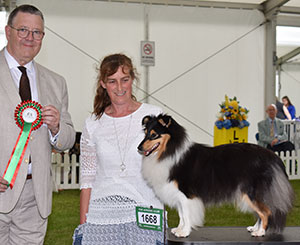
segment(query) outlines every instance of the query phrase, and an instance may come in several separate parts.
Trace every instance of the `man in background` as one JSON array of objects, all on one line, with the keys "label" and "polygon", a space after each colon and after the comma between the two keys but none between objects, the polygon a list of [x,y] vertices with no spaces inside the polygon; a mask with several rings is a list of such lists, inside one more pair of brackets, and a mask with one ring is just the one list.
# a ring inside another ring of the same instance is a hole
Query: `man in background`
[{"label": "man in background", "polygon": [[[68,95],[66,83],[64,78],[35,62],[34,57],[39,53],[44,35],[44,21],[43,14],[35,7],[31,5],[22,5],[11,11],[5,31],[8,45],[0,53],[0,101],[1,107],[0,128],[0,180],[0,244],[43,244],[44,239],[47,228],[47,217],[51,214],[52,196],[51,153],[53,148],[58,151],[63,151],[73,146],[75,138],[75,133],[68,109]],[[15,180],[13,188],[8,187],[8,182],[2,177],[21,129],[15,123],[14,114],[16,106],[22,101],[28,100],[37,101],[43,106],[42,111],[43,125],[31,133],[25,153]]]},{"label": "man in background", "polygon": [[293,144],[289,141],[287,135],[284,130],[284,125],[282,121],[276,117],[277,110],[276,105],[272,104],[267,107],[266,112],[268,116],[265,120],[261,121],[258,123],[258,127],[259,135],[258,144],[273,151],[278,151],[276,152],[285,151],[291,151],[295,149]]}]

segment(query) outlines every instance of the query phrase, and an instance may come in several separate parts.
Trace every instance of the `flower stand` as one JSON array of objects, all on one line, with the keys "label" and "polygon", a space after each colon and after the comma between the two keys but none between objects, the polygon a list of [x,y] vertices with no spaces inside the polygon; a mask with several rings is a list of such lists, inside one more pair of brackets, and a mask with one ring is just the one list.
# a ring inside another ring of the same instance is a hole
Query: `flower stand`
[{"label": "flower stand", "polygon": [[215,125],[214,127],[214,146],[225,144],[234,143],[244,143],[248,142],[248,127],[245,127],[241,129],[237,127],[232,127],[228,129],[222,128],[223,129],[218,129]]}]

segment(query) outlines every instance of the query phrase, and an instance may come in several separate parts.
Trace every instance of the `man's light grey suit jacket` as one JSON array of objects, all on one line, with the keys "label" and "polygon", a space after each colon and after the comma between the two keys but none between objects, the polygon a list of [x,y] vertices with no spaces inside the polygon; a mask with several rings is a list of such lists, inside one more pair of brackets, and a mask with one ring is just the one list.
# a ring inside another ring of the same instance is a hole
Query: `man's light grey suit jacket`
[{"label": "man's light grey suit jacket", "polygon": [[[31,155],[32,169],[32,178],[35,196],[40,214],[44,219],[51,213],[52,199],[51,155],[52,147],[50,143],[49,131],[44,124],[42,127],[32,132],[24,158],[19,170],[13,189],[8,188],[5,193],[0,193],[0,213],[7,213],[11,211],[16,204],[26,180],[29,154]],[[71,119],[68,110],[68,94],[66,84],[64,78],[40,65],[35,62],[36,78],[39,102],[42,106],[49,105],[55,106],[60,111],[60,133],[54,148],[59,151],[63,151],[73,146],[75,138],[75,133]],[[14,115],[15,108],[21,101],[17,88],[11,76],[8,65],[4,56],[4,49],[0,53],[0,147],[0,174],[2,177],[20,131],[15,122]]]},{"label": "man's light grey suit jacket", "polygon": [[[270,136],[270,131],[271,127],[269,119],[268,118],[264,120],[259,122],[258,125],[259,137],[258,144],[266,148],[269,143],[270,145],[274,138]],[[275,129],[277,133],[279,141],[287,141],[288,138],[287,135],[284,130],[284,125],[282,121],[280,119],[276,118],[275,119]]]}]

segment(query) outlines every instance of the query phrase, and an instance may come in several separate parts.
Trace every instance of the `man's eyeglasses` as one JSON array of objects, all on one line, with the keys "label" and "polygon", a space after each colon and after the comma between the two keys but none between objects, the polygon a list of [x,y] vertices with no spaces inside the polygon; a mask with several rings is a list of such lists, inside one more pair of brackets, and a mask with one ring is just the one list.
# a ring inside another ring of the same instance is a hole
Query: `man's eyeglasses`
[{"label": "man's eyeglasses", "polygon": [[19,37],[22,38],[27,38],[30,32],[31,34],[32,32],[33,39],[38,40],[42,40],[45,34],[44,32],[37,30],[31,31],[25,28],[16,28],[12,26],[10,26],[12,29],[16,30]]}]

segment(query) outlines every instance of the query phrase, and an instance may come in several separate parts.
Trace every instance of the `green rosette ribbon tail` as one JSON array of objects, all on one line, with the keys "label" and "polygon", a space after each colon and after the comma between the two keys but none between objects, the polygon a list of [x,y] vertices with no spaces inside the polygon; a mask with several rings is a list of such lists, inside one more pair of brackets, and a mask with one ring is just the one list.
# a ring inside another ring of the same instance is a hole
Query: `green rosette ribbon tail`
[{"label": "green rosette ribbon tail", "polygon": [[29,141],[30,135],[32,131],[38,129],[42,124],[42,114],[41,112],[42,106],[37,102],[29,100],[30,101],[24,101],[17,106],[15,110],[15,119],[16,123],[21,129],[20,133],[17,140],[12,152],[6,168],[4,173],[3,178],[8,181],[10,187],[13,188],[19,169],[21,164]]}]

